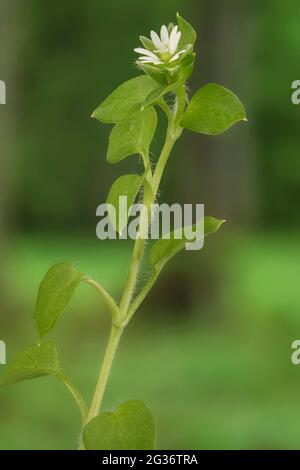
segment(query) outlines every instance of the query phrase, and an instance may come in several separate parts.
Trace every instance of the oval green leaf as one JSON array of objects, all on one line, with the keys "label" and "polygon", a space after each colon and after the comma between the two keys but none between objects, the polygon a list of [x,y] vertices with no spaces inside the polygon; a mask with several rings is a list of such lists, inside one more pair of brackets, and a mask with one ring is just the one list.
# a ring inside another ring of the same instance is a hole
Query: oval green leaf
[{"label": "oval green leaf", "polygon": [[58,376],[61,372],[58,360],[57,352],[55,344],[51,341],[45,341],[36,346],[32,346],[19,353],[8,368],[5,375],[0,383],[2,385],[21,382],[47,375],[51,375]]},{"label": "oval green leaf", "polygon": [[81,274],[71,265],[67,263],[58,263],[50,268],[41,282],[39,288],[36,305],[35,316],[35,323],[41,337],[42,337],[52,329],[68,303],[81,279]]},{"label": "oval green leaf", "polygon": [[116,163],[133,154],[147,154],[155,132],[157,123],[157,117],[155,109],[153,107],[149,107],[135,114],[130,118],[115,125],[111,132],[109,139],[109,144],[107,154],[107,161],[110,163]]},{"label": "oval green leaf", "polygon": [[92,114],[93,117],[104,123],[116,123],[129,118],[134,114],[142,109],[143,104],[150,92],[160,85],[149,77],[144,75],[142,75],[125,82],[109,95]]},{"label": "oval green leaf", "polygon": [[244,106],[236,95],[229,90],[217,84],[208,84],[199,89],[197,93],[193,96],[186,111],[181,120],[181,126],[192,131],[209,135],[217,135],[224,132],[240,121],[246,121],[246,115]]},{"label": "oval green leaf", "polygon": [[[144,175],[141,176],[137,175],[131,174],[129,175],[123,175],[115,180],[110,189],[106,202],[106,204],[113,206],[114,210],[113,213],[108,206],[108,213],[109,217],[114,229],[120,233],[122,233],[123,229],[127,224],[129,216],[128,212],[124,214],[124,210],[120,208],[120,197],[123,196],[127,197],[127,206],[128,210],[133,204],[142,185],[144,179]],[[119,220],[120,213],[122,213],[122,220]]]},{"label": "oval green leaf", "polygon": [[[175,231],[170,233],[170,237],[168,240],[167,238],[161,239],[155,242],[151,249],[150,254],[151,263],[154,271],[160,271],[168,260],[170,259],[183,249],[184,249],[187,242],[191,242],[194,240],[187,240],[184,236],[180,239],[175,239]],[[225,221],[223,220],[216,219],[212,217],[204,217],[204,236],[207,236],[216,232],[221,226]],[[195,229],[197,225],[193,225],[193,229]]]},{"label": "oval green leaf", "polygon": [[196,32],[190,24],[183,18],[177,12],[177,21],[178,27],[181,33],[181,36],[178,47],[178,51],[184,49],[187,45],[191,45],[193,46],[197,38],[197,36]]},{"label": "oval green leaf", "polygon": [[132,400],[122,404],[113,412],[102,413],[88,423],[83,432],[83,439],[86,450],[153,450],[155,443],[155,425],[153,417],[150,411],[142,401]]}]

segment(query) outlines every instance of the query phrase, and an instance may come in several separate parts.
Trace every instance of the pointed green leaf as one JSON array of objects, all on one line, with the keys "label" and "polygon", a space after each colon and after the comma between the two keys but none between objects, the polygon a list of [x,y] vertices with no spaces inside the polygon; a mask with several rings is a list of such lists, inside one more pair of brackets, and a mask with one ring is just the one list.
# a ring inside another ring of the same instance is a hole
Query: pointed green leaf
[{"label": "pointed green leaf", "polygon": [[[124,175],[115,180],[109,192],[106,203],[114,207],[115,211],[115,218],[113,213],[110,212],[109,207],[108,210],[110,220],[115,230],[121,234],[128,221],[128,213],[126,214],[120,207],[120,196],[127,196],[127,206],[128,210],[133,204],[142,185],[144,178],[143,174],[142,176],[132,174],[130,175]],[[119,221],[120,211],[122,215],[122,220]]]},{"label": "pointed green leaf", "polygon": [[168,31],[169,35],[170,35],[174,27],[174,24],[171,22],[170,22],[167,29],[168,29]]},{"label": "pointed green leaf", "polygon": [[5,375],[1,381],[0,384],[3,385],[20,382],[46,375],[59,375],[61,372],[58,360],[56,347],[54,343],[50,341],[45,341],[36,346],[32,346],[19,353],[8,368]]},{"label": "pointed green leaf", "polygon": [[143,102],[145,101],[150,92],[159,86],[156,82],[149,77],[144,75],[141,75],[122,84],[105,99],[93,113],[92,116],[93,117],[104,123],[116,123],[129,118],[134,114],[142,109]]},{"label": "pointed green leaf", "polygon": [[153,417],[150,411],[143,402],[136,400],[128,401],[119,406],[114,412],[103,413],[98,416],[89,422],[85,428],[83,434],[84,445],[87,450],[153,450],[155,445],[155,425]]},{"label": "pointed green leaf", "polygon": [[229,90],[217,84],[208,84],[199,89],[197,93],[193,96],[186,111],[181,120],[181,126],[192,131],[210,135],[217,135],[223,133],[239,121],[247,121],[244,107],[236,95]]},{"label": "pointed green leaf", "polygon": [[81,274],[71,265],[67,263],[60,263],[51,267],[41,282],[39,288],[36,305],[35,316],[35,323],[41,337],[42,337],[52,329],[60,315],[62,314],[67,304],[71,298],[81,278]]},{"label": "pointed green leaf", "polygon": [[182,50],[184,48],[189,44],[193,46],[197,38],[197,35],[195,31],[191,25],[183,18],[177,12],[177,19],[178,27],[181,33],[181,36],[178,48],[178,50]]},{"label": "pointed green leaf", "polygon": [[152,40],[147,37],[143,36],[140,36],[140,40],[142,43],[145,49],[149,49],[148,50],[153,52],[155,49],[155,47],[152,41]]},{"label": "pointed green leaf", "polygon": [[137,154],[147,154],[155,132],[157,123],[157,117],[155,109],[153,107],[149,107],[135,114],[130,118],[115,125],[111,132],[109,139],[109,144],[107,154],[107,161],[110,163],[116,163],[130,155]]},{"label": "pointed green leaf", "polygon": [[[155,242],[151,249],[150,253],[150,257],[152,266],[155,271],[162,269],[165,263],[183,249],[184,249],[187,242],[191,242],[194,240],[187,240],[184,236],[180,239],[175,239],[175,234],[178,230],[170,233],[170,239],[162,238]],[[207,236],[216,232],[221,226],[224,222],[224,220],[219,220],[212,217],[204,217],[204,236]],[[193,225],[193,229],[194,231],[197,225]]]}]

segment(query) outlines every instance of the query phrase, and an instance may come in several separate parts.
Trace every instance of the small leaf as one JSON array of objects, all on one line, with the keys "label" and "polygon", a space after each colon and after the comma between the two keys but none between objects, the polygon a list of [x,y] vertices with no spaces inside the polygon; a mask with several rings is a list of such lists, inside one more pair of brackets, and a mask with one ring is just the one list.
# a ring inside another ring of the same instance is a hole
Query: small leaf
[{"label": "small leaf", "polygon": [[122,404],[113,412],[103,413],[90,421],[85,428],[83,434],[84,445],[87,450],[153,450],[155,443],[155,425],[153,417],[150,411],[143,402],[136,400],[128,401]]},{"label": "small leaf", "polygon": [[[115,215],[110,213],[109,208],[108,209],[109,217],[114,229],[121,233],[128,222],[129,214],[124,214],[124,210],[120,211],[120,196],[127,196],[127,208],[129,209],[133,204],[142,185],[144,178],[143,174],[142,176],[132,174],[130,175],[124,175],[115,180],[110,189],[107,199],[106,204],[112,205],[115,209]],[[119,222],[119,218],[120,212],[125,216]]]},{"label": "small leaf", "polygon": [[246,115],[244,107],[236,95],[229,90],[219,85],[213,84],[208,84],[199,89],[197,93],[193,96],[186,111],[181,120],[181,126],[193,131],[209,135],[217,135],[223,133],[239,121],[246,120]]},{"label": "small leaf", "polygon": [[145,49],[147,49],[152,52],[155,50],[155,47],[151,39],[148,38],[144,36],[140,36],[140,40],[142,43]]},{"label": "small leaf", "polygon": [[52,329],[60,315],[61,315],[72,296],[81,278],[81,274],[71,265],[67,263],[60,263],[51,267],[41,282],[39,288],[36,305],[35,316],[35,322],[41,337],[42,337]]},{"label": "small leaf", "polygon": [[170,22],[167,29],[168,29],[169,37],[174,27],[174,24],[171,22]]},{"label": "small leaf", "polygon": [[144,75],[141,75],[122,84],[105,99],[93,113],[92,116],[93,117],[104,123],[116,123],[129,118],[134,114],[142,109],[143,102],[145,101],[150,92],[159,86],[156,82],[149,77]]},{"label": "small leaf", "polygon": [[110,163],[116,163],[130,155],[137,154],[146,154],[148,151],[156,130],[157,120],[156,110],[152,107],[149,107],[135,114],[130,118],[115,125],[109,137],[109,144],[107,154],[107,161]]},{"label": "small leaf", "polygon": [[47,375],[59,375],[61,372],[58,360],[56,347],[54,343],[50,341],[40,342],[40,345],[30,347],[19,353],[8,368],[6,373],[0,383],[2,385],[21,382]]},{"label": "small leaf", "polygon": [[[184,236],[180,239],[175,239],[175,234],[178,230],[170,233],[170,239],[162,238],[155,242],[151,249],[150,254],[151,263],[154,270],[161,270],[165,263],[183,249],[184,249],[187,242],[191,242],[194,240],[187,240]],[[219,220],[212,217],[204,217],[204,236],[207,236],[216,232],[221,226],[224,222],[224,220]],[[193,229],[194,231],[197,225],[193,225]]]},{"label": "small leaf", "polygon": [[178,46],[178,50],[180,50],[184,48],[189,44],[193,46],[197,38],[197,36],[196,32],[190,24],[183,18],[177,12],[177,19],[178,27],[181,33],[181,36],[180,41]]}]

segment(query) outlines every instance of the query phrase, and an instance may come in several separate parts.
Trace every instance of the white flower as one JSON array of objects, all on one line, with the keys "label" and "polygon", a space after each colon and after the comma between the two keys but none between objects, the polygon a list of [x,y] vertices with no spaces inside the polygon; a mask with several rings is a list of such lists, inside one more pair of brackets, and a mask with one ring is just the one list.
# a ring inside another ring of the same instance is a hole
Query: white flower
[{"label": "white flower", "polygon": [[150,35],[153,46],[153,51],[143,48],[135,48],[134,51],[139,54],[143,55],[137,59],[142,64],[149,64],[160,65],[174,62],[179,59],[180,55],[187,51],[184,50],[178,51],[178,47],[182,32],[178,31],[178,26],[174,26],[169,35],[167,27],[163,25],[160,32],[160,37],[155,31],[151,31]]}]

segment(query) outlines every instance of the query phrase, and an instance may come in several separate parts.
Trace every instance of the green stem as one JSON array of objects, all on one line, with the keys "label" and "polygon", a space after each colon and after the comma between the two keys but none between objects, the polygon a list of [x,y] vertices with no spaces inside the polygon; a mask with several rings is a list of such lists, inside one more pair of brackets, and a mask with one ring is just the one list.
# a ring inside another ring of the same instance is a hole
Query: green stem
[{"label": "green stem", "polygon": [[110,294],[98,283],[92,279],[86,276],[82,278],[82,281],[93,286],[103,297],[105,301],[109,308],[112,315],[113,322],[117,324],[118,326],[119,320],[119,310],[118,306]]},{"label": "green stem", "polygon": [[85,402],[82,397],[80,393],[77,389],[69,380],[63,373],[61,373],[57,375],[57,377],[66,387],[69,391],[73,397],[80,410],[82,416],[82,420],[84,424],[85,422],[88,410]]},{"label": "green stem", "polygon": [[[159,273],[153,275],[147,285],[134,301],[131,303],[142,259],[145,243],[143,236],[136,239],[133,250],[132,258],[119,307],[115,303],[108,293],[99,285],[88,278],[84,280],[93,285],[101,292],[111,308],[114,314],[112,327],[110,336],[91,405],[87,415],[86,423],[97,416],[100,410],[103,397],[113,362],[124,328],[127,324],[152,287]],[[147,207],[154,203],[163,173],[170,154],[176,141],[182,133],[182,129],[179,124],[181,116],[184,111],[186,102],[186,96],[185,87],[181,86],[177,91],[177,104],[175,116],[171,111],[169,107],[163,102],[159,103],[166,113],[168,118],[168,128],[165,142],[153,176],[149,181],[153,190],[152,198],[147,199]],[[141,229],[143,234],[148,227],[149,220],[145,220],[145,226]],[[143,155],[145,166],[147,163],[147,156]],[[117,314],[118,322],[114,321]]]},{"label": "green stem", "polygon": [[[168,118],[168,128],[165,142],[152,179],[153,198],[152,201],[147,201],[147,206],[149,207],[154,203],[165,167],[175,143],[182,133],[182,129],[179,125],[180,119],[185,107],[186,101],[186,96],[185,87],[183,84],[177,91],[177,109],[175,117],[170,111],[170,109],[162,99],[159,104],[165,111]],[[137,239],[134,246],[132,261],[129,271],[120,305],[121,318],[125,319],[133,295],[145,244],[145,240],[141,239]]]},{"label": "green stem", "polygon": [[88,412],[86,422],[90,421],[92,419],[97,416],[100,410],[101,405],[104,393],[110,373],[112,365],[116,352],[123,330],[122,328],[112,325],[111,331],[106,351],[104,357],[101,369],[90,408]]},{"label": "green stem", "polygon": [[154,173],[152,182],[153,192],[155,196],[156,196],[165,167],[171,152],[175,143],[177,139],[174,138],[171,131],[173,128],[173,126],[169,126],[169,128],[166,140]]},{"label": "green stem", "polygon": [[[157,193],[161,180],[163,173],[171,152],[175,143],[181,135],[183,130],[180,125],[180,120],[183,113],[185,109],[186,101],[186,96],[185,85],[182,85],[177,91],[177,97],[176,112],[175,116],[166,112],[168,119],[168,126],[166,138],[165,143],[155,170],[152,181],[153,189],[155,197]],[[166,104],[159,103],[163,110]]]},{"label": "green stem", "polygon": [[129,306],[133,295],[136,282],[145,245],[145,240],[142,238],[137,238],[135,242],[133,252],[132,259],[127,278],[124,289],[122,298],[120,304],[120,308],[121,318],[124,319],[126,315]]},{"label": "green stem", "polygon": [[158,102],[158,104],[160,107],[165,113],[170,123],[170,120],[171,122],[174,116],[171,109],[168,104],[167,104],[163,98]]},{"label": "green stem", "polygon": [[130,321],[133,316],[148,294],[151,290],[155,283],[160,273],[160,271],[156,271],[150,278],[147,283],[131,304],[123,323],[124,329]]},{"label": "green stem", "polygon": [[143,162],[145,170],[146,171],[150,164],[149,153],[147,152],[142,152],[141,155]]}]

